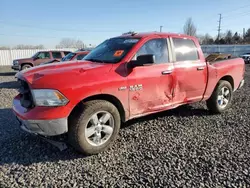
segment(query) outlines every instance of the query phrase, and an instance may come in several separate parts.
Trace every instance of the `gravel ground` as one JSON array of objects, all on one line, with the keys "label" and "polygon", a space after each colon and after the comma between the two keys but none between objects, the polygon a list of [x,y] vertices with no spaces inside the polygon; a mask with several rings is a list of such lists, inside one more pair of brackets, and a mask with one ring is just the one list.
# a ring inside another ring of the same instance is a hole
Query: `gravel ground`
[{"label": "gravel ground", "polygon": [[209,115],[204,103],[200,103],[153,115],[131,121],[125,124],[121,130],[117,140],[110,149],[98,155],[86,157],[76,152],[71,148],[62,151],[41,139],[21,131],[11,111],[11,100],[17,93],[16,89],[17,85],[14,78],[14,73],[8,68],[0,67],[0,167],[0,187],[89,187],[96,187],[100,186],[109,187],[129,187],[133,185],[144,187],[159,187],[163,186],[174,187],[250,187],[250,121],[249,117],[250,91],[250,67],[247,66],[245,86],[234,94],[233,107],[222,115]]}]

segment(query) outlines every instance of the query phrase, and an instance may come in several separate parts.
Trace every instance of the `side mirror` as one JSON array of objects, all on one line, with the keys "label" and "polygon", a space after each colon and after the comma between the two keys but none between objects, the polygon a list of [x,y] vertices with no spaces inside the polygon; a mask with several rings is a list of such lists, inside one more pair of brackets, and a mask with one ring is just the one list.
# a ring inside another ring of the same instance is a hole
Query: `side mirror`
[{"label": "side mirror", "polygon": [[137,60],[134,60],[129,63],[130,68],[133,68],[139,66],[146,66],[151,65],[155,63],[155,56],[151,54],[147,54],[145,55],[141,55],[137,57]]},{"label": "side mirror", "polygon": [[37,57],[34,57],[34,61],[35,60],[39,59],[38,55]]}]

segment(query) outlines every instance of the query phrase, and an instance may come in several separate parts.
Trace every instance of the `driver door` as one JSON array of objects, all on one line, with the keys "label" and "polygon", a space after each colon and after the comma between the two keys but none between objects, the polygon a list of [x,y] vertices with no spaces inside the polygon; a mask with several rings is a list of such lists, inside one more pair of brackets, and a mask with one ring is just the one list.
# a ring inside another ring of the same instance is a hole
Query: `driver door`
[{"label": "driver door", "polygon": [[171,61],[169,53],[169,44],[167,39],[161,38],[147,40],[142,47],[138,51],[133,59],[136,59],[137,56],[147,54],[151,54],[155,55],[155,63],[151,65],[146,66],[134,67],[128,77],[129,98],[130,110],[130,117],[134,117],[139,116],[142,114],[146,114],[150,113],[154,111],[160,111],[167,108],[172,104],[173,82],[173,63],[170,63]]}]

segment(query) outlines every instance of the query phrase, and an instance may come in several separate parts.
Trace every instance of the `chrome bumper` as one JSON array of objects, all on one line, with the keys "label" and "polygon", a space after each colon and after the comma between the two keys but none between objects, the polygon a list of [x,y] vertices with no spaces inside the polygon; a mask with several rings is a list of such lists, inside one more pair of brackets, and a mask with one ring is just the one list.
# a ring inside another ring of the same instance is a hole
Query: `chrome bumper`
[{"label": "chrome bumper", "polygon": [[37,134],[45,136],[53,136],[60,135],[64,133],[68,132],[68,125],[67,118],[63,118],[50,120],[23,120],[20,118],[16,116],[18,121],[19,121],[21,128],[25,131],[33,134]]},{"label": "chrome bumper", "polygon": [[11,68],[14,70],[20,70],[20,66],[18,65],[13,65]]}]

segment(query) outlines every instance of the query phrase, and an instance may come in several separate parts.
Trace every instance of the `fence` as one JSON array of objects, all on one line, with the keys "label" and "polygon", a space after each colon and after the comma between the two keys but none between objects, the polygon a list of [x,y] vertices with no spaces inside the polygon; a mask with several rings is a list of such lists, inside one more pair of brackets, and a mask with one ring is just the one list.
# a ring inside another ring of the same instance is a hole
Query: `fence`
[{"label": "fence", "polygon": [[210,54],[215,52],[226,53],[232,54],[232,56],[237,56],[241,55],[245,53],[250,53],[250,45],[202,45],[201,47],[204,53],[206,54]]},{"label": "fence", "polygon": [[33,49],[15,50],[0,50],[0,66],[8,66],[12,65],[14,59],[26,58],[30,57],[36,53],[36,52],[41,51],[57,50],[68,51],[74,51],[77,49],[73,49],[71,48],[69,49],[44,49]]}]

